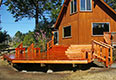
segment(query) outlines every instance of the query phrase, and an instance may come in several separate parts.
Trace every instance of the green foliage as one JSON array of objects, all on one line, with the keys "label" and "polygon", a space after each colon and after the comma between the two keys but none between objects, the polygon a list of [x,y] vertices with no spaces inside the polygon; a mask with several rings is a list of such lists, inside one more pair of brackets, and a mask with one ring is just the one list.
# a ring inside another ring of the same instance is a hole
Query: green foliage
[{"label": "green foliage", "polygon": [[[13,40],[15,49],[22,41],[23,43],[23,45],[28,47],[29,46],[33,43],[34,43],[35,47],[37,47],[41,48],[42,51],[45,51],[46,49],[46,43],[48,39],[46,36],[46,32],[40,29],[40,31],[38,32],[33,32],[29,31],[28,33],[24,34],[23,34],[19,31],[16,33],[14,39]],[[22,38],[22,36],[25,38],[21,39],[19,38]]]},{"label": "green foliage", "polygon": [[[41,50],[46,50],[46,45],[47,39],[48,41],[51,36],[51,29],[50,29],[51,27],[55,22],[57,18],[61,8],[62,2],[64,0],[6,0],[4,4],[7,6],[8,6],[8,11],[12,14],[15,19],[15,21],[18,21],[22,19],[23,18],[27,18],[32,19],[30,18],[35,18],[35,31],[33,32],[29,31],[27,34],[23,34],[19,31],[16,33],[13,39],[13,42],[15,47],[21,43],[19,42],[24,42],[22,43],[26,46],[28,46],[32,43],[36,44],[36,47],[39,47],[43,49]],[[37,33],[39,34],[36,34]]]},{"label": "green foliage", "polygon": [[51,8],[51,13],[50,17],[52,21],[50,22],[55,23],[56,20],[58,16],[62,6],[62,1],[64,0],[53,0],[56,1],[52,4],[54,5],[51,5],[52,9]]},{"label": "green foliage", "polygon": [[8,35],[6,31],[1,31],[0,29],[0,43],[5,42],[3,41],[8,40],[7,37]]},{"label": "green foliage", "polygon": [[29,33],[25,35],[23,42],[23,44],[26,46],[30,46],[33,42],[35,44],[34,32],[29,31]]},{"label": "green foliage", "polygon": [[35,32],[35,36],[34,34],[36,41],[36,46],[41,48],[42,51],[45,51],[46,50],[46,46],[48,38],[46,36],[46,32],[40,29],[40,31],[39,32]]},{"label": "green foliage", "polygon": [[13,44],[15,48],[23,41],[24,37],[23,38],[24,34],[23,34],[19,31],[18,30],[13,38]]},{"label": "green foliage", "polygon": [[116,0],[105,0],[105,2],[115,10],[116,10]]},{"label": "green foliage", "polygon": [[10,36],[8,35],[6,31],[1,31],[1,27],[0,30],[0,49],[6,48],[8,45],[9,40],[11,40]]}]

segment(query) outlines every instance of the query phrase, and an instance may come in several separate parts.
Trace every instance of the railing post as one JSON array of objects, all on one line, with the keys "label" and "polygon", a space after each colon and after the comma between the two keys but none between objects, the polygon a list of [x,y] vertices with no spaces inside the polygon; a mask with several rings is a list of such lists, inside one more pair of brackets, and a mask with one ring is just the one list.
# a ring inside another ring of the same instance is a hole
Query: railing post
[{"label": "railing post", "polygon": [[18,54],[17,51],[17,47],[15,50],[15,56],[17,59]]},{"label": "railing post", "polygon": [[34,59],[34,44],[32,42],[32,59]]},{"label": "railing post", "polygon": [[18,59],[20,56],[20,52],[19,48],[17,48],[18,52]]},{"label": "railing post", "polygon": [[24,50],[23,56],[26,57],[25,54],[25,47]]},{"label": "railing post", "polygon": [[113,51],[111,47],[110,50],[110,67],[113,62]]},{"label": "railing post", "polygon": [[90,64],[91,60],[91,53],[90,52],[86,52],[88,53],[88,61]]},{"label": "railing post", "polygon": [[105,50],[104,46],[103,48],[102,46],[102,58],[104,58]]},{"label": "railing post", "polygon": [[106,48],[106,67],[108,67],[109,63],[108,57],[109,51],[110,50]]},{"label": "railing post", "polygon": [[39,47],[39,53],[41,57],[40,49]]}]

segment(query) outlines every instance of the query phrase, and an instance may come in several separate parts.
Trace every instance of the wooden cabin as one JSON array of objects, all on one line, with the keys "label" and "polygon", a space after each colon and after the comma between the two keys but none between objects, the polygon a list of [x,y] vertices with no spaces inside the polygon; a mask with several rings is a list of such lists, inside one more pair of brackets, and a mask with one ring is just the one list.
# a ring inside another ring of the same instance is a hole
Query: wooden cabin
[{"label": "wooden cabin", "polygon": [[91,42],[91,40],[103,41],[103,32],[116,32],[116,11],[113,10],[108,4],[103,1],[105,0],[65,0],[58,17],[54,27],[54,28],[58,30],[54,32],[54,37],[57,43],[57,44],[62,45],[80,44],[90,44]]},{"label": "wooden cabin", "polygon": [[[53,35],[52,40],[47,43],[47,52],[40,52],[40,48],[34,48],[34,44],[32,42],[32,45],[28,47],[27,52],[26,54],[25,52],[26,48],[23,48],[23,44],[21,44],[16,48],[16,52],[15,55],[4,55],[4,59],[6,59],[10,62],[14,64],[21,63],[25,63],[52,64],[86,64],[90,63],[94,61],[94,59],[98,59],[99,62],[103,62],[105,65],[107,67],[113,63],[113,57],[112,46],[103,42],[104,39],[107,43],[111,42],[111,32],[116,32],[116,12],[108,5],[102,0],[65,0],[60,12],[57,20],[54,26],[54,27],[56,31],[53,31],[54,37]],[[115,36],[115,42],[116,40],[116,34]],[[104,33],[105,31],[105,35],[104,37]]]}]

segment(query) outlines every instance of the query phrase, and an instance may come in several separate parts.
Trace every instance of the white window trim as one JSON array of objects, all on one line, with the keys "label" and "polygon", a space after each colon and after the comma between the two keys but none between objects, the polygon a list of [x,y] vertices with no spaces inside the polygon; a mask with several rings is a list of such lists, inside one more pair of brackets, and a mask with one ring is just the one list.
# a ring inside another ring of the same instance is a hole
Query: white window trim
[{"label": "white window trim", "polygon": [[[73,14],[77,12],[77,3],[76,4],[76,12],[74,12],[74,0],[71,1],[70,2],[70,14]],[[71,2],[73,1],[73,12],[71,12]],[[75,1],[77,2],[77,0]]]},{"label": "white window trim", "polygon": [[110,31],[110,22],[93,22],[91,23],[92,29],[92,34],[91,32],[92,36],[104,36],[102,35],[93,35],[93,23],[108,23],[109,25],[109,33]]},{"label": "white window trim", "polygon": [[80,11],[90,11],[91,13],[92,9],[92,0],[91,1],[91,10],[87,10],[87,4],[86,6],[87,0],[85,0],[85,10],[81,10],[81,0],[80,1]]},{"label": "white window trim", "polygon": [[[62,29],[62,38],[71,38],[72,36],[72,26],[70,25],[66,26],[65,25]],[[71,26],[71,36],[64,37],[64,28],[67,27],[68,27]]]}]

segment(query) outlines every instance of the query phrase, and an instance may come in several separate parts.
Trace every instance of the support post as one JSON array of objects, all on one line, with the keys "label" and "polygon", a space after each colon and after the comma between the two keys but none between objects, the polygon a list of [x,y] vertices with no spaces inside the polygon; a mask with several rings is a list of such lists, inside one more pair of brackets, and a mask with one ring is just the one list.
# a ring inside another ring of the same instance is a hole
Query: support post
[{"label": "support post", "polygon": [[108,54],[109,52],[107,48],[106,49],[106,66],[107,68],[109,64],[107,63],[109,62],[108,59]]},{"label": "support post", "polygon": [[90,64],[91,60],[91,53],[90,52],[86,52],[88,53],[88,61]]},{"label": "support post", "polygon": [[110,67],[113,62],[113,51],[111,47],[110,50]]}]

